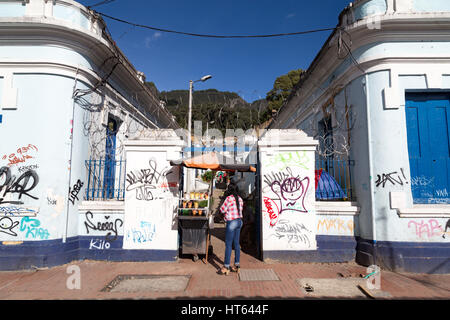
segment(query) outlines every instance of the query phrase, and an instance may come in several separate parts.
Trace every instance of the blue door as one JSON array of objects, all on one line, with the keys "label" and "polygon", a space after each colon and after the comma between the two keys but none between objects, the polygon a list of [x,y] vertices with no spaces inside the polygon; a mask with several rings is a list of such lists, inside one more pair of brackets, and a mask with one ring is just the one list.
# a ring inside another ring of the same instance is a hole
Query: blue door
[{"label": "blue door", "polygon": [[450,203],[450,133],[449,129],[450,107],[450,94],[423,94],[415,93],[406,95],[406,113],[408,145],[411,174],[411,186],[414,203],[423,204]]}]

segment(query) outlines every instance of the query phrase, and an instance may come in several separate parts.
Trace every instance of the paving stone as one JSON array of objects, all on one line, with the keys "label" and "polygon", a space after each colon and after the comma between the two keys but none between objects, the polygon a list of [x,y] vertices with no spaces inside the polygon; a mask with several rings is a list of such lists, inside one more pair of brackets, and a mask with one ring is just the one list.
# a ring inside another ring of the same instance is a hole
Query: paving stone
[{"label": "paving stone", "polygon": [[240,281],[278,281],[280,280],[276,274],[273,270],[274,269],[241,269],[239,273],[239,277]]},{"label": "paving stone", "polygon": [[122,275],[113,280],[103,291],[114,292],[169,292],[176,291],[174,292],[184,291],[188,285],[191,276],[177,276],[145,275],[138,276],[132,275]]}]

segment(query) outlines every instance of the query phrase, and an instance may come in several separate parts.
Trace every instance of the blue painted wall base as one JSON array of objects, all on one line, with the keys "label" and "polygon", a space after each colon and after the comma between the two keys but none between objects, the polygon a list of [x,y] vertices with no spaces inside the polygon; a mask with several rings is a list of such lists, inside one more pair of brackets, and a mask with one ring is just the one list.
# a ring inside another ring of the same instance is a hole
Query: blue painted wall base
[{"label": "blue painted wall base", "polygon": [[357,243],[355,237],[341,236],[324,236],[318,235],[316,238],[318,250],[292,251],[263,251],[263,260],[271,259],[272,260],[287,262],[309,262],[326,263],[355,261],[356,247]]},{"label": "blue painted wall base", "polygon": [[91,243],[98,244],[98,237],[80,237],[67,238],[66,244],[61,239],[41,241],[26,241],[21,244],[13,245],[0,245],[0,271],[27,270],[37,268],[54,267],[76,261],[87,259],[94,260],[139,262],[152,261],[170,262],[178,260],[178,250],[126,250],[122,249],[123,237],[119,237],[115,241],[111,242],[108,249],[97,249]]},{"label": "blue painted wall base", "polygon": [[[374,264],[391,271],[436,274],[443,274],[450,273],[450,243],[423,243],[401,242],[377,242],[360,238],[340,236],[317,236],[318,250],[310,251],[263,251],[263,260],[269,259],[278,261],[299,262],[337,263],[355,261],[360,265],[367,266]],[[98,237],[81,236],[69,238],[63,244],[62,239],[42,241],[27,241],[17,245],[0,245],[0,271],[26,270],[37,268],[52,267],[86,259],[94,260],[139,262],[152,261],[178,261],[179,250],[122,250],[123,236],[109,243],[108,249],[100,243]]]},{"label": "blue painted wall base", "polygon": [[450,273],[450,243],[435,243],[393,242],[382,241],[376,242],[369,240],[358,238],[357,241],[356,263],[366,266],[375,264],[384,269],[399,272],[426,273],[427,274],[445,274]]}]

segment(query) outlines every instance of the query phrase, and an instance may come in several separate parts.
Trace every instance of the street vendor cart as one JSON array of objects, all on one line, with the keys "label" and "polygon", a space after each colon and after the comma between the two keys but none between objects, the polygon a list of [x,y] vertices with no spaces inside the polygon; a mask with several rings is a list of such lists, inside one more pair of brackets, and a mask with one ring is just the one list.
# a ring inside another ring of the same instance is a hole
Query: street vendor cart
[{"label": "street vendor cart", "polygon": [[188,168],[204,169],[213,171],[213,178],[211,180],[208,192],[204,193],[195,192],[183,193],[179,200],[178,211],[178,220],[181,236],[181,249],[183,254],[193,254],[194,261],[198,260],[198,254],[205,254],[206,258],[202,262],[208,263],[208,253],[211,246],[211,230],[214,224],[214,219],[210,207],[210,200],[213,193],[213,183],[214,177],[217,171],[229,171],[256,172],[256,169],[250,165],[244,164],[235,164],[233,160],[215,152],[209,152],[192,158],[179,160],[170,162],[172,166],[182,166]]},{"label": "street vendor cart", "polygon": [[204,263],[207,263],[208,259],[208,254],[210,250],[211,224],[213,218],[210,208],[210,190],[205,193],[193,192],[189,194],[185,194],[184,197],[179,200],[178,215],[178,221],[180,229],[182,243],[181,244],[181,249],[183,254],[193,254],[193,261],[197,261],[199,254],[205,255]]}]

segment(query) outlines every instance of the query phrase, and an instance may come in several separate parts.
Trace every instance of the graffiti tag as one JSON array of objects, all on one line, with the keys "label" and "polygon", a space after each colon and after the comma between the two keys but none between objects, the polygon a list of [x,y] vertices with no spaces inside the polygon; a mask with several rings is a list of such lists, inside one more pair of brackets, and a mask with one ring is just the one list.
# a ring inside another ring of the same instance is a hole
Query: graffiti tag
[{"label": "graffiti tag", "polygon": [[29,236],[34,239],[40,238],[41,240],[45,240],[49,238],[49,234],[48,230],[41,227],[41,223],[38,219],[34,219],[27,217],[23,217],[20,223],[20,231],[26,231],[25,237],[28,238]]},{"label": "graffiti tag", "polygon": [[319,219],[317,227],[317,231],[323,230],[327,232],[330,232],[330,230],[335,230],[339,232],[346,232],[353,233],[354,229],[354,222],[350,220],[349,221],[345,221],[341,219],[336,218],[328,219],[330,218]]},{"label": "graffiti tag", "polygon": [[34,170],[30,170],[24,173],[17,179],[13,176],[11,174],[10,168],[6,167],[2,167],[0,170],[0,204],[4,203],[19,204],[23,204],[23,201],[4,201],[6,194],[18,194],[18,200],[21,200],[22,196],[24,195],[33,199],[37,200],[38,198],[31,195],[28,193],[36,187],[39,182],[39,178],[37,174]]},{"label": "graffiti tag", "polygon": [[276,204],[272,199],[265,197],[264,200],[264,204],[266,208],[266,210],[269,216],[270,221],[270,225],[271,227],[275,226],[278,220],[279,214],[279,210]]},{"label": "graffiti tag", "polygon": [[90,241],[89,250],[94,249],[102,250],[109,249],[110,247],[110,242],[106,240],[96,239],[91,239]]},{"label": "graffiti tag", "polygon": [[78,179],[77,183],[74,185],[72,189],[70,187],[69,190],[69,200],[72,204],[73,206],[75,203],[75,201],[78,201],[78,195],[82,188],[84,184]]},{"label": "graffiti tag", "polygon": [[39,151],[37,147],[31,144],[27,146],[19,148],[16,152],[8,155],[3,155],[2,159],[4,160],[8,160],[8,166],[12,166],[21,163],[25,162],[27,159],[31,159],[33,158],[31,155],[27,154],[30,150],[37,151]]},{"label": "graffiti tag", "polygon": [[[415,232],[418,237],[421,238],[425,235],[426,237],[430,238],[434,236],[438,236],[443,235],[444,239],[445,237],[445,233],[442,227],[436,219],[431,219],[427,221],[422,220],[419,222],[413,220],[409,221],[408,226],[409,229],[412,226],[416,227],[415,228]],[[446,224],[450,227],[448,223]]]},{"label": "graffiti tag", "polygon": [[309,161],[309,158],[304,150],[302,153],[295,151],[297,152],[279,153],[275,155],[268,161],[265,164],[267,167],[278,166],[281,171],[289,167],[299,167],[308,170],[307,165]]},{"label": "graffiti tag", "polygon": [[17,221],[14,222],[11,218],[7,217],[4,217],[0,219],[0,232],[5,233],[12,236],[17,236],[17,233],[14,231],[12,230],[20,223]]},{"label": "graffiti tag", "polygon": [[305,243],[310,248],[310,242],[309,238],[311,231],[305,227],[304,223],[291,223],[287,220],[281,219],[278,224],[275,228],[276,233],[272,235],[280,239],[286,239],[288,243]]},{"label": "graffiti tag", "polygon": [[8,206],[6,207],[0,206],[0,216],[3,215],[15,216],[30,215],[36,215],[37,211],[33,209],[16,206]]},{"label": "graffiti tag", "polygon": [[382,186],[380,187],[384,188],[387,182],[391,183],[393,186],[398,185],[404,186],[402,185],[407,184],[408,184],[406,177],[402,168],[400,168],[402,176],[401,176],[397,171],[386,174],[378,175],[377,174],[376,187]]},{"label": "graffiti tag", "polygon": [[280,210],[280,215],[283,211],[290,210],[307,213],[304,203],[304,199],[308,189],[310,181],[309,182],[309,177],[305,177],[303,180],[298,177],[294,177],[290,168],[287,168],[289,175],[282,180],[274,180],[270,186],[273,192],[278,196],[281,203]]},{"label": "graffiti tag", "polygon": [[143,243],[152,241],[156,233],[156,225],[149,222],[144,221],[140,221],[140,228],[132,228],[131,230],[127,231],[127,239],[128,239],[132,238],[133,242],[138,243]]},{"label": "graffiti tag", "polygon": [[126,180],[128,183],[126,190],[129,191],[136,190],[136,199],[141,200],[150,201],[155,199],[153,192],[153,190],[160,188],[163,192],[169,192],[168,187],[175,184],[166,182],[166,178],[172,171],[168,166],[159,172],[157,168],[157,164],[155,160],[149,160],[149,169],[143,169],[133,172],[128,173]]},{"label": "graffiti tag", "polygon": [[[106,221],[104,222],[97,222],[97,224],[96,224],[90,220],[93,218],[93,213],[89,211],[85,213],[86,220],[84,224],[86,224],[85,225],[87,233],[89,234],[89,230],[105,231],[109,231],[108,232],[105,237],[106,241],[107,241],[111,242],[116,240],[118,236],[118,228],[122,226],[123,225],[123,221],[122,220],[118,218],[113,221],[108,221],[110,217],[105,215],[104,217]],[[111,235],[115,235],[112,238]]]}]

